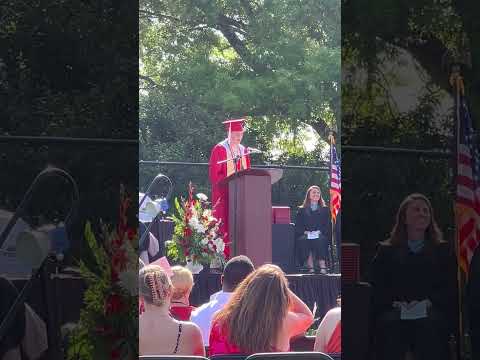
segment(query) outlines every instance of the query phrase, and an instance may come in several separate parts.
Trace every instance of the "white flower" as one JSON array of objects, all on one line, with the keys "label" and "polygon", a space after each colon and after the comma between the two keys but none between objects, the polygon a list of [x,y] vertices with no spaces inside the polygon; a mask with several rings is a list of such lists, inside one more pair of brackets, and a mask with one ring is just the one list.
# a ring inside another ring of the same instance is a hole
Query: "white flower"
[{"label": "white flower", "polygon": [[208,200],[208,196],[203,193],[197,193],[196,196],[199,200],[203,201],[207,201]]},{"label": "white flower", "polygon": [[202,224],[198,223],[195,228],[196,231],[203,234],[206,232],[206,229]]},{"label": "white flower", "polygon": [[194,229],[196,229],[199,224],[198,218],[196,217],[191,217],[189,220],[189,225]]},{"label": "white flower", "polygon": [[224,251],[225,247],[225,245],[222,239],[220,238],[218,238],[213,241],[216,247],[217,252],[220,253]]},{"label": "white flower", "polygon": [[201,244],[203,245],[207,245],[209,241],[209,239],[207,238],[205,238],[201,240]]},{"label": "white flower", "polygon": [[224,252],[225,246],[223,242],[223,241],[218,245],[217,246],[217,253],[222,253]]}]

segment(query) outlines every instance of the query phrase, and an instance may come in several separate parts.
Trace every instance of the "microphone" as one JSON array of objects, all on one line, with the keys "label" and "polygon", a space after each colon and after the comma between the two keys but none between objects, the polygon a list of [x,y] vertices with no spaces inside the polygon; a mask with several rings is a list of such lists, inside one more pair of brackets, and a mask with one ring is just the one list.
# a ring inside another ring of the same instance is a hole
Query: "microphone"
[{"label": "microphone", "polygon": [[248,154],[249,153],[264,153],[260,150],[255,148],[250,147],[247,147]]}]

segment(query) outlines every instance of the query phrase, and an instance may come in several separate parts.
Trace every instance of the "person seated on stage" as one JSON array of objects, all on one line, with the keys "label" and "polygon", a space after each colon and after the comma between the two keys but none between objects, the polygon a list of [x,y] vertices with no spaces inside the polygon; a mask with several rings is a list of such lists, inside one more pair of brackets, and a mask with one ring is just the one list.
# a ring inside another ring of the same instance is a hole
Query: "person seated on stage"
[{"label": "person seated on stage", "polygon": [[308,271],[313,273],[315,270],[314,266],[318,266],[317,270],[324,274],[327,272],[326,261],[328,257],[328,248],[331,237],[331,222],[330,211],[322,197],[320,188],[314,184],[308,188],[305,198],[296,215],[295,227],[295,231],[297,242],[298,256],[301,264],[304,264],[306,259]]},{"label": "person seated on stage", "polygon": [[[150,232],[149,232],[148,236],[146,236],[141,244],[139,244],[139,248],[140,258],[144,264],[148,264],[156,259],[161,256],[160,251],[160,247],[159,242],[155,236]],[[147,229],[147,226],[143,223],[139,221],[139,232],[140,240]]]},{"label": "person seated on stage", "polygon": [[328,311],[322,320],[317,330],[315,342],[314,347],[314,351],[316,351],[331,354],[341,354],[341,305],[338,301],[338,306]]},{"label": "person seated on stage", "polygon": [[[0,341],[0,359],[15,358],[12,354],[18,352],[18,359],[20,359],[20,348],[22,340],[25,334],[25,310],[21,311],[18,311],[15,317],[4,337]],[[4,278],[0,277],[0,323],[2,323],[8,312],[18,296],[18,291],[12,283]]]},{"label": "person seated on stage", "polygon": [[[34,360],[43,356],[48,348],[47,330],[44,322],[27,303],[23,303],[20,310],[17,312],[3,337],[0,340],[0,360],[20,360],[25,358]],[[19,294],[14,285],[7,279],[0,277],[0,324],[2,323]]]},{"label": "person seated on stage", "polygon": [[235,353],[250,354],[261,352],[274,352],[289,351],[291,338],[305,332],[313,322],[313,315],[305,303],[290,290],[284,273],[277,265],[266,264],[262,266],[253,272],[237,286],[226,305],[214,316],[209,341],[210,346],[209,351],[210,355]]},{"label": "person seated on stage", "polygon": [[[142,314],[144,311],[145,310],[144,305],[144,301],[140,294],[138,299],[139,303],[139,314]],[[139,256],[139,272],[144,266],[145,268],[145,264]]]},{"label": "person seated on stage", "polygon": [[190,306],[189,297],[193,287],[193,274],[187,268],[180,266],[175,266],[171,268],[173,275],[171,279],[173,286],[173,292],[170,309],[170,313],[172,317],[178,320],[189,321],[191,313],[196,307]]},{"label": "person seated on stage", "polygon": [[411,194],[403,200],[397,212],[396,221],[389,239],[381,244],[373,261],[372,274],[373,302],[375,317],[375,327],[377,359],[399,360],[404,359],[407,352],[412,350],[415,360],[437,359],[448,359],[449,349],[448,344],[449,332],[453,330],[456,304],[452,301],[456,295],[456,269],[455,256],[450,251],[448,245],[442,238],[442,233],[436,222],[430,201],[423,194]]},{"label": "person seated on stage", "polygon": [[190,322],[179,321],[171,317],[169,311],[171,299],[173,292],[173,287],[170,279],[164,270],[159,265],[148,265],[139,270],[139,295],[144,299],[145,305],[145,311],[139,317],[139,355],[190,355],[205,356],[205,351],[201,332],[197,325]]},{"label": "person seated on stage", "polygon": [[201,329],[205,346],[209,346],[209,337],[213,315],[219,310],[222,309],[230,298],[237,285],[241,283],[250,273],[254,271],[254,266],[250,259],[247,256],[242,255],[231,258],[226,264],[222,276],[221,275],[222,290],[212,295],[209,302],[204,304],[192,312],[191,321],[197,324]]},{"label": "person seated on stage", "polygon": [[226,259],[230,259],[229,221],[229,209],[228,186],[219,182],[238,171],[249,169],[251,167],[249,151],[241,143],[244,132],[245,118],[224,121],[223,123],[228,134],[227,138],[213,147],[209,161],[209,177],[211,184],[211,198],[213,209],[213,216],[221,221],[219,231],[223,236],[225,244],[224,254]]}]

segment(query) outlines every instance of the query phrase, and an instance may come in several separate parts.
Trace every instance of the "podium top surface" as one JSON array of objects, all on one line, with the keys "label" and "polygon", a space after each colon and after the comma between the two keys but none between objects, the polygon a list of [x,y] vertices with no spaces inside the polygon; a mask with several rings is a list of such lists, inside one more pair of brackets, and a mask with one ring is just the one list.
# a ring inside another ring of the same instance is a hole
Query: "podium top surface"
[{"label": "podium top surface", "polygon": [[244,176],[270,176],[271,184],[276,183],[282,177],[283,173],[283,169],[271,168],[261,168],[263,169],[255,168],[251,168],[245,170],[239,171],[227,177],[219,182],[220,185],[226,185],[232,180],[237,177]]}]

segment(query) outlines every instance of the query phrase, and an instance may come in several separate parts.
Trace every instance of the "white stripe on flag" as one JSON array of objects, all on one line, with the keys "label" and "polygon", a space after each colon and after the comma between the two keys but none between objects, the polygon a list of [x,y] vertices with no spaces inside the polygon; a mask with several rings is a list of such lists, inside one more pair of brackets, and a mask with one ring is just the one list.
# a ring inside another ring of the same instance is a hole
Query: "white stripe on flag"
[{"label": "white stripe on flag", "polygon": [[472,178],[473,176],[472,172],[472,168],[469,166],[467,166],[462,164],[458,164],[458,174],[461,175],[466,176],[464,177]]}]

